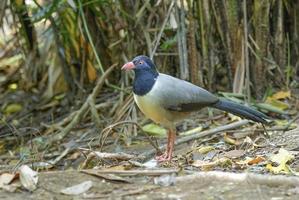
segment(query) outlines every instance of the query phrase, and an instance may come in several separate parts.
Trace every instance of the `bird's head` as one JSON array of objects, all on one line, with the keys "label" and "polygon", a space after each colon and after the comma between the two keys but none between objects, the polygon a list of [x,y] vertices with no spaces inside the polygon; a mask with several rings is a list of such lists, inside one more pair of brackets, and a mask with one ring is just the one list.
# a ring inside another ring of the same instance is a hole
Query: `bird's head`
[{"label": "bird's head", "polygon": [[149,57],[142,55],[135,57],[133,60],[123,65],[122,70],[127,70],[125,71],[134,70],[135,72],[140,71],[147,71],[155,73],[157,73],[156,67],[152,60]]}]

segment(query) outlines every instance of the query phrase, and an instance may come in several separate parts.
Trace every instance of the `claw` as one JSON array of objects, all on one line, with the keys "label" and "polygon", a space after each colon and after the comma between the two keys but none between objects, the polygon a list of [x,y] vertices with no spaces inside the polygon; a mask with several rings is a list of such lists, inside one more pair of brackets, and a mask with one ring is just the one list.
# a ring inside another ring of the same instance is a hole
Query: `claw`
[{"label": "claw", "polygon": [[167,154],[169,153],[165,152],[166,153],[161,154],[163,155],[157,156],[155,158],[158,162],[162,162],[169,161],[171,160],[171,156]]}]

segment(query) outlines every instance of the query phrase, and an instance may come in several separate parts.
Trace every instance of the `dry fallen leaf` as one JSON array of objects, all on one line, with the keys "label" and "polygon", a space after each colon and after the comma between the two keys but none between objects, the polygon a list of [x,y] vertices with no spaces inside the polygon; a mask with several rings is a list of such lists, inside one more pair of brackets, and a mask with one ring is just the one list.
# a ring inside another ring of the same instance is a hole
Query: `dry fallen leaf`
[{"label": "dry fallen leaf", "polygon": [[204,127],[200,126],[198,127],[197,127],[193,129],[183,132],[180,133],[180,136],[184,136],[189,135],[200,132],[200,130],[201,132],[203,128]]},{"label": "dry fallen leaf", "polygon": [[265,161],[265,158],[261,156],[256,156],[255,158],[247,157],[246,156],[245,160],[237,161],[236,164],[243,165],[248,165],[246,164],[251,165],[259,164],[261,162]]},{"label": "dry fallen leaf", "polygon": [[199,148],[198,147],[197,152],[201,154],[205,154],[213,150],[214,150],[216,149],[212,146],[203,146]]},{"label": "dry fallen leaf", "polygon": [[68,195],[78,195],[83,193],[87,191],[92,187],[93,183],[92,181],[85,181],[81,183],[64,189],[60,191],[62,193]]},{"label": "dry fallen leaf", "polygon": [[208,168],[221,165],[222,166],[227,164],[231,164],[231,160],[227,158],[223,157],[224,158],[221,158],[211,162],[207,161],[199,160],[194,160],[194,163],[193,161],[192,166],[197,167],[201,167]]},{"label": "dry fallen leaf", "polygon": [[243,150],[230,150],[232,151],[225,152],[224,155],[225,157],[232,158],[238,158],[244,155],[245,151]]},{"label": "dry fallen leaf", "polygon": [[268,163],[266,167],[268,170],[276,174],[280,173],[284,173],[288,174],[291,173],[290,167],[287,164],[287,162],[294,159],[294,155],[293,155],[289,152],[286,150],[281,148],[278,153],[270,157],[270,160],[279,165],[276,167],[271,165],[273,164],[269,163]]},{"label": "dry fallen leaf", "polygon": [[18,187],[20,187],[20,184],[16,183],[12,183],[12,181],[18,177],[18,174],[14,174],[4,173],[0,175],[0,189],[2,189],[9,192],[15,192]]},{"label": "dry fallen leaf", "polygon": [[276,154],[270,157],[270,159],[271,161],[276,163],[279,164],[284,164],[293,159],[294,159],[294,155],[293,155],[288,151],[284,149],[281,148],[281,150],[280,148],[278,154]]},{"label": "dry fallen leaf", "polygon": [[229,136],[225,133],[223,137],[224,141],[229,144],[236,145],[237,145],[237,140],[236,140],[233,138]]},{"label": "dry fallen leaf", "polygon": [[15,177],[16,177],[16,174],[15,174],[4,173],[0,175],[0,187],[4,185],[6,185],[10,184]]},{"label": "dry fallen leaf", "polygon": [[19,168],[20,180],[23,187],[30,191],[34,191],[37,187],[38,178],[38,174],[37,172],[32,170],[29,166],[25,165],[23,165]]},{"label": "dry fallen leaf", "polygon": [[193,161],[192,166],[197,167],[202,167],[211,166],[212,165],[211,162],[202,160],[194,160],[194,163]]},{"label": "dry fallen leaf", "polygon": [[265,158],[260,156],[258,156],[253,159],[249,161],[248,162],[249,165],[252,165],[257,164],[261,162],[265,161]]}]

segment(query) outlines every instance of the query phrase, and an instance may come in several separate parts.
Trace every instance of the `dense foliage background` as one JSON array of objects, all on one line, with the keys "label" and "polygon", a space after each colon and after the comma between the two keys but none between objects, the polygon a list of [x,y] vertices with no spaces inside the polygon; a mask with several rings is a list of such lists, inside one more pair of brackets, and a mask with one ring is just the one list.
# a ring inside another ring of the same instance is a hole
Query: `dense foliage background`
[{"label": "dense foliage background", "polygon": [[[299,6],[298,1],[278,0],[226,0],[179,0],[175,1],[165,0],[153,1],[149,0],[139,1],[126,0],[120,1],[98,0],[54,0],[50,1],[38,0],[5,0],[0,3],[1,11],[0,16],[2,28],[1,37],[1,69],[2,73],[1,84],[17,83],[22,89],[29,90],[36,89],[48,99],[67,90],[76,94],[81,92],[110,66],[116,63],[120,66],[126,61],[139,54],[145,54],[153,57],[160,71],[172,74],[212,90],[221,90],[232,91],[236,93],[252,94],[259,98],[264,97],[266,91],[275,88],[286,88],[297,85],[298,58]],[[111,87],[118,88],[121,73],[119,69],[115,69],[111,78]]]}]

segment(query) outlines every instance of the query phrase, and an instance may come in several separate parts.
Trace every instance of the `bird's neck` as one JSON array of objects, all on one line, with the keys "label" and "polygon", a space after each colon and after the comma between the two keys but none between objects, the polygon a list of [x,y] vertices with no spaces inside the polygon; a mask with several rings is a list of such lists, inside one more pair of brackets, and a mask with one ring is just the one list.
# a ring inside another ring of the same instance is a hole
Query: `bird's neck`
[{"label": "bird's neck", "polygon": [[134,94],[141,96],[146,95],[153,87],[156,81],[159,74],[156,72],[145,70],[135,70],[135,76],[133,84],[133,90]]}]

